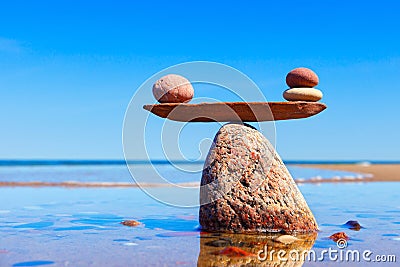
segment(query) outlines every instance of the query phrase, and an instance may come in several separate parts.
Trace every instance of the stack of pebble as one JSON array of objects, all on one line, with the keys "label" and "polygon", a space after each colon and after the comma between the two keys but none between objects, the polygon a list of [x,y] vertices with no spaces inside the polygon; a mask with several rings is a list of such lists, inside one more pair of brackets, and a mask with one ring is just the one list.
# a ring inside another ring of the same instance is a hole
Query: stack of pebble
[{"label": "stack of pebble", "polygon": [[289,101],[302,101],[315,102],[321,100],[323,95],[321,91],[312,87],[315,87],[319,82],[318,76],[310,69],[301,67],[294,69],[287,74],[286,78],[286,82],[290,89],[287,89],[283,94],[284,98]]}]

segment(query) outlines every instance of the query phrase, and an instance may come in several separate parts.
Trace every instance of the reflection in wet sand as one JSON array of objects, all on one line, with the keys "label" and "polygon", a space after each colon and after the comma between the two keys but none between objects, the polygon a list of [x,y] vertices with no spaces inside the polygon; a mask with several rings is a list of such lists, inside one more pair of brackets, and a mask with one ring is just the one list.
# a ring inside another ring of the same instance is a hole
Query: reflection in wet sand
[{"label": "reflection in wet sand", "polygon": [[277,234],[266,234],[258,235],[207,233],[202,233],[200,237],[200,251],[197,264],[199,266],[302,266],[307,256],[308,251],[312,248],[317,237],[317,233],[303,234],[299,234],[292,236]]}]

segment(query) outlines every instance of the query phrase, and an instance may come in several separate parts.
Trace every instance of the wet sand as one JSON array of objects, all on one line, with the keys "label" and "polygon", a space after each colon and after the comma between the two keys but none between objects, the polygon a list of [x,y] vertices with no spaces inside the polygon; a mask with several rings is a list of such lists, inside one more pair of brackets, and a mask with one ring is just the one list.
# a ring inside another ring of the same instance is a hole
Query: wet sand
[{"label": "wet sand", "polygon": [[295,165],[301,167],[334,170],[349,171],[364,174],[370,174],[374,175],[370,178],[364,180],[366,181],[375,182],[387,182],[400,181],[400,164],[373,164],[369,165],[355,164],[306,164],[302,165]]},{"label": "wet sand", "polygon": [[[148,196],[138,188],[79,188],[45,187],[41,188],[29,187],[0,187],[0,266],[174,266],[213,266],[232,265],[301,266],[302,262],[279,261],[277,253],[281,250],[302,252],[312,246],[316,258],[325,255],[324,260],[304,260],[304,266],[374,266],[363,260],[362,254],[359,261],[330,260],[326,252],[330,248],[339,251],[336,243],[327,237],[338,232],[344,232],[350,237],[347,248],[339,250],[346,255],[352,251],[371,251],[372,260],[377,255],[395,255],[398,263],[400,256],[400,234],[398,194],[400,182],[377,182],[375,183],[325,183],[318,186],[304,184],[301,188],[303,194],[319,223],[320,229],[316,240],[311,239],[307,244],[305,238],[297,236],[300,240],[287,244],[275,241],[276,235],[256,235],[202,234],[198,228],[198,208],[180,208],[166,205]],[[255,257],[237,257],[225,249],[232,246],[256,255]],[[354,231],[343,225],[347,220],[357,220],[364,228]],[[127,220],[135,220],[142,223],[135,227],[129,227],[119,223]],[[274,251],[274,257],[270,260],[269,256],[264,260],[257,261],[258,251],[262,252],[261,257]],[[188,201],[194,198],[192,194],[178,195]],[[396,266],[395,262],[387,262],[386,266]],[[166,188],[162,188],[167,193],[171,192]]]}]

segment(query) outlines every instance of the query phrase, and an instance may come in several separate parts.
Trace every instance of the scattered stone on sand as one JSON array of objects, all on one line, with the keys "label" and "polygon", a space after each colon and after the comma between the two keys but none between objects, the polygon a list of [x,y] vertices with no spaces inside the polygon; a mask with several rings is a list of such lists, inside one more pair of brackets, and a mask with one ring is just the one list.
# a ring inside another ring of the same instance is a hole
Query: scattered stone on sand
[{"label": "scattered stone on sand", "polygon": [[316,102],[322,99],[323,95],[321,91],[317,89],[313,88],[291,88],[284,91],[283,96],[286,100],[291,101],[303,101]]},{"label": "scattered stone on sand", "polygon": [[300,240],[296,237],[291,235],[281,235],[275,239],[275,241],[285,244],[290,244],[294,242]]},{"label": "scattered stone on sand", "polygon": [[352,230],[358,231],[362,228],[363,228],[359,223],[358,221],[350,220],[351,221],[347,221],[344,225],[346,227]]},{"label": "scattered stone on sand", "polygon": [[121,224],[127,226],[131,227],[135,227],[141,224],[140,222],[133,220],[124,220],[126,221],[122,221]]},{"label": "scattered stone on sand", "polygon": [[291,88],[302,87],[310,87],[310,88],[315,86],[319,84],[319,79],[315,72],[307,68],[301,67],[299,68],[294,69],[288,73],[286,77],[286,81],[287,85]]},{"label": "scattered stone on sand", "polygon": [[249,125],[233,124],[226,124],[217,133],[205,163],[201,182],[199,220],[203,230],[211,232],[280,232],[284,233],[299,232],[313,232],[318,230],[318,225],[304,198],[298,188],[283,162],[269,141],[258,131]]},{"label": "scattered stone on sand", "polygon": [[193,98],[194,94],[194,90],[190,82],[185,78],[179,75],[173,74],[169,74],[161,78],[154,84],[152,89],[154,97],[161,103],[180,103],[189,102]]},{"label": "scattered stone on sand", "polygon": [[216,252],[215,255],[225,255],[231,257],[247,257],[256,256],[255,254],[251,253],[237,247],[230,246],[232,247],[227,247],[222,250]]},{"label": "scattered stone on sand", "polygon": [[328,237],[332,240],[336,242],[339,240],[344,239],[344,240],[348,240],[350,239],[345,232],[339,232],[335,233]]}]

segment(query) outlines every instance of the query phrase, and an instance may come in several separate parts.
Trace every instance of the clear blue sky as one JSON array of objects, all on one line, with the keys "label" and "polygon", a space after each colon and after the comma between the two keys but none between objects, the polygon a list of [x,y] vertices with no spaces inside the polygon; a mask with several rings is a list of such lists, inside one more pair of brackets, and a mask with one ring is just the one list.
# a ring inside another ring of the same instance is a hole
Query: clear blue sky
[{"label": "clear blue sky", "polygon": [[277,148],[283,159],[366,159],[399,160],[400,68],[400,7],[399,1],[260,1],[256,3],[243,1],[200,1],[196,2],[116,1],[1,1],[0,7],[0,159],[123,159],[121,140],[122,124],[125,110],[136,89],[150,76],[166,67],[186,61],[201,60],[221,62],[241,70],[256,82],[270,100],[280,101],[285,87],[285,74],[298,66],[310,67],[320,75],[319,88],[325,93],[323,100],[329,108],[321,114],[310,119],[277,123]]}]

